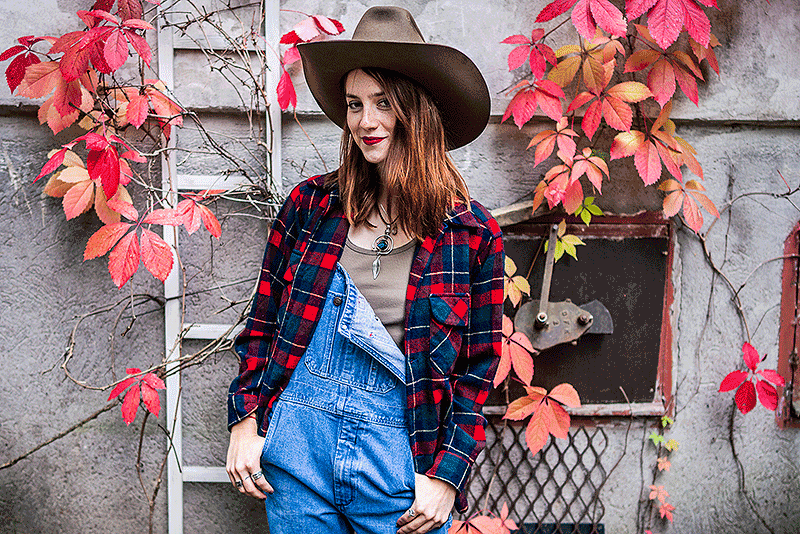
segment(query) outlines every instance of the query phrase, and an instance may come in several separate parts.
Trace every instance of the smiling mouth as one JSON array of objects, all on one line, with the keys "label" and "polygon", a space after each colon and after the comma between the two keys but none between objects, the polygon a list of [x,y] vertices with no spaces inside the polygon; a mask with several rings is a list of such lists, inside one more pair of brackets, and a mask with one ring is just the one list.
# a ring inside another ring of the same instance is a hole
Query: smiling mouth
[{"label": "smiling mouth", "polygon": [[386,138],[378,137],[362,137],[362,141],[367,145],[374,145],[380,142]]}]

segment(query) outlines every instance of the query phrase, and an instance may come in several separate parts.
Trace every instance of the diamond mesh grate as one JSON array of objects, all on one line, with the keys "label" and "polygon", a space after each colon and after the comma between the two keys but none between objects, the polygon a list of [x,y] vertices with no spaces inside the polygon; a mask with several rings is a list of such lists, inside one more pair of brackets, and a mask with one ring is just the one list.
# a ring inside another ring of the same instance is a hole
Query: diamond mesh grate
[{"label": "diamond mesh grate", "polygon": [[602,428],[579,426],[571,429],[567,440],[551,439],[541,452],[532,457],[525,444],[525,425],[504,421],[497,417],[490,417],[486,431],[487,447],[477,460],[467,492],[474,509],[489,510],[499,513],[504,503],[508,504],[510,516],[520,524],[525,524],[527,534],[557,533],[562,534],[601,534],[601,523],[605,510],[599,496],[599,490],[608,475],[600,460],[608,446],[608,437]]}]

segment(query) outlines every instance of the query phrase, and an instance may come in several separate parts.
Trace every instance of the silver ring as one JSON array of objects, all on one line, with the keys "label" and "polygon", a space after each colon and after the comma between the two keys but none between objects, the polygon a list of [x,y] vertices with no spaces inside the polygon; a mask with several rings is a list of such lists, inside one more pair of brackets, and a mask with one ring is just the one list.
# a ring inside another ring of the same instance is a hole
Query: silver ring
[{"label": "silver ring", "polygon": [[407,512],[410,517],[415,517],[416,513],[416,512],[413,508],[409,508]]},{"label": "silver ring", "polygon": [[257,480],[263,476],[263,473],[260,471],[257,472],[252,474],[251,477],[253,481]]},{"label": "silver ring", "polygon": [[235,486],[238,488],[242,488],[244,484],[243,481],[239,480],[236,480],[235,482]]}]

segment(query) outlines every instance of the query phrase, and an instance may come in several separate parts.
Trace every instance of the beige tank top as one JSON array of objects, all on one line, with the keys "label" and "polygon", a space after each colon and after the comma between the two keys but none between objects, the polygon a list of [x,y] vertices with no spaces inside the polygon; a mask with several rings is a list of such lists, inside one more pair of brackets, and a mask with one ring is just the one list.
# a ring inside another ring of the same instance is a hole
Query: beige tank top
[{"label": "beige tank top", "polygon": [[359,290],[371,305],[376,314],[396,343],[402,348],[404,333],[405,299],[411,265],[417,242],[414,240],[381,257],[380,271],[377,278],[373,279],[372,264],[376,257],[375,252],[354,245],[348,237],[340,262],[348,273]]}]

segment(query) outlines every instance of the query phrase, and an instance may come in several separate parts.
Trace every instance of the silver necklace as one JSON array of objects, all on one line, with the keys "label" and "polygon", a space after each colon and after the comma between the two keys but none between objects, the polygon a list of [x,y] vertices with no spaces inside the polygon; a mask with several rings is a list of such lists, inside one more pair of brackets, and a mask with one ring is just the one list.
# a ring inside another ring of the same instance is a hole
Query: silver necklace
[{"label": "silver necklace", "polygon": [[384,217],[383,213],[385,213],[383,206],[379,204],[379,216],[381,220],[385,225],[384,234],[377,236],[374,240],[372,248],[376,254],[376,258],[373,262],[372,267],[373,279],[377,279],[381,266],[380,256],[387,255],[393,251],[394,245],[392,236],[397,234],[398,229],[396,224],[397,218],[392,221],[388,221],[389,216]]}]

